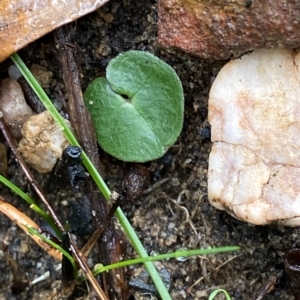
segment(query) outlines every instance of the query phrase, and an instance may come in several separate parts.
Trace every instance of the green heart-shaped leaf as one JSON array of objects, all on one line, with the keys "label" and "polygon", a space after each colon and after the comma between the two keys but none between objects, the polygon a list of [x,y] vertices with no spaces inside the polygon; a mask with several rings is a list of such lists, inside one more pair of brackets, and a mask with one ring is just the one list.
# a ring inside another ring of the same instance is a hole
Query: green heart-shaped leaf
[{"label": "green heart-shaped leaf", "polygon": [[143,162],[155,159],[163,155],[176,140],[181,132],[183,121],[184,100],[181,82],[173,69],[164,62],[150,53],[138,51],[130,51],[119,55],[108,64],[107,71],[107,78],[98,78],[89,85],[84,95],[86,105],[91,114],[100,146],[111,155],[125,161]]}]

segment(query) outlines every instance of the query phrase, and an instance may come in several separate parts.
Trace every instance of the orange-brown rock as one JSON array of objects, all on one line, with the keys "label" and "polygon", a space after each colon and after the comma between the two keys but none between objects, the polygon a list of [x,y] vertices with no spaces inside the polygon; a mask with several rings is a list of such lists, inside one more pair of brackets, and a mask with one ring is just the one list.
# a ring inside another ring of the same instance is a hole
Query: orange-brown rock
[{"label": "orange-brown rock", "polygon": [[259,48],[283,47],[290,48],[295,48],[300,46],[300,1],[296,0],[265,0],[263,1],[255,0],[160,0],[158,10],[159,17],[158,28],[158,40],[161,45],[165,47],[173,47],[181,49],[189,53],[205,58],[226,59],[230,57],[236,57],[246,52]]},{"label": "orange-brown rock", "polygon": [[82,16],[87,14],[95,10],[110,0],[69,0],[65,1],[47,0],[2,0],[0,7],[0,62],[18,50],[47,33],[62,25],[75,20]]}]

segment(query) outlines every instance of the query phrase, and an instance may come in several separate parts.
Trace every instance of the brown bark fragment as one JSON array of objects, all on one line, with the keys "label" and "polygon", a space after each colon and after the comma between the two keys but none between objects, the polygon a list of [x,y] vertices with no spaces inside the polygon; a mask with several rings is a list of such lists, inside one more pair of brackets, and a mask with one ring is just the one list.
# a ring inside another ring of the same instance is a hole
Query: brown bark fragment
[{"label": "brown bark fragment", "polygon": [[[80,81],[79,70],[75,58],[76,46],[72,46],[68,39],[69,31],[65,26],[57,30],[56,38],[58,46],[63,73],[63,77],[66,89],[71,122],[82,147],[98,171],[101,169],[95,132],[90,116],[84,104]],[[113,224],[112,220],[107,221],[108,208],[106,202],[101,195],[91,178],[87,178],[87,190],[92,208],[93,224],[95,229],[102,228],[103,223],[107,225],[98,241],[99,260],[102,264],[107,265],[118,262],[123,255],[124,251],[121,244],[124,243],[122,233],[117,231]],[[122,269],[115,269],[102,275],[104,290],[109,294],[112,299],[127,299],[129,295],[127,287],[127,283]]]}]

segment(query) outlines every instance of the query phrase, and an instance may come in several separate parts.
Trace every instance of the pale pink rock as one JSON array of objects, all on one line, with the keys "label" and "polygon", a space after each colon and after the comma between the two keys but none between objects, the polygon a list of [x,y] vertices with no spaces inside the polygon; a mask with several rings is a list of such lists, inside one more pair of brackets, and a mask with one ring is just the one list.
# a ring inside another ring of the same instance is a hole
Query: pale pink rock
[{"label": "pale pink rock", "polygon": [[2,82],[0,86],[0,111],[7,126],[12,136],[18,140],[22,139],[21,129],[25,121],[29,117],[33,114],[32,110],[26,102],[24,94],[20,85],[16,80],[9,78],[5,78]]},{"label": "pale pink rock", "polygon": [[209,99],[209,121],[212,127],[212,141],[214,142],[209,160],[208,197],[213,206],[227,211],[238,219],[255,224],[267,224],[273,222],[293,226],[300,226],[300,55],[298,51],[294,51],[282,49],[258,50],[239,59],[229,62],[219,73],[211,89]]}]

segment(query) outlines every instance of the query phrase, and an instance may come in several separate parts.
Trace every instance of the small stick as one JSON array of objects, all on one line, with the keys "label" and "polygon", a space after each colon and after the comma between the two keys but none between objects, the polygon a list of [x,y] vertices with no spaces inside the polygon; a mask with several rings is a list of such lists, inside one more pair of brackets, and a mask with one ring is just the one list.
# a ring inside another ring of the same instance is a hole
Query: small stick
[{"label": "small stick", "polygon": [[48,202],[43,193],[41,188],[33,176],[27,165],[17,149],[16,148],[14,141],[4,122],[2,117],[0,117],[0,128],[9,146],[19,162],[21,167],[23,170],[31,185],[34,189],[40,198],[46,206],[51,216],[56,224],[62,232],[64,231],[64,227],[63,227],[51,206]]},{"label": "small stick", "polygon": [[27,103],[35,113],[40,113],[44,111],[45,109],[44,105],[42,103],[32,88],[23,76],[21,72],[18,68],[17,66],[13,65],[9,67],[8,71],[10,78],[11,78],[17,81],[20,85],[26,97]]},{"label": "small stick", "polygon": [[[84,150],[89,157],[96,168],[99,172],[101,166],[98,151],[96,136],[91,118],[84,103],[81,86],[79,71],[76,61],[76,47],[70,45],[68,26],[57,28],[55,36],[57,47],[60,51],[59,56],[61,63],[62,75],[65,85],[70,115],[70,120],[73,128]],[[123,254],[123,245],[121,241],[121,233],[116,230],[112,222],[107,222],[108,205],[99,192],[91,178],[87,178],[87,187],[89,198],[93,213],[93,224],[96,229],[101,228],[103,223],[107,223],[106,227],[103,234],[108,242],[98,239],[99,257],[99,261],[105,264],[110,264],[116,262]],[[103,286],[105,290],[109,292],[111,298],[121,299],[126,299],[128,293],[127,284],[124,273],[122,269],[116,269],[102,275],[103,279]]]},{"label": "small stick", "polygon": [[100,287],[99,284],[94,276],[90,270],[85,260],[82,256],[83,256],[79,250],[76,247],[73,241],[71,240],[70,239],[72,252],[78,262],[80,267],[85,273],[91,284],[95,290],[97,294],[100,298],[102,300],[109,300],[104,292]]},{"label": "small stick", "polygon": [[[25,173],[30,183],[46,206],[50,214],[54,221],[62,232],[65,231],[63,226],[59,220],[51,206],[48,202],[43,193],[39,185],[34,178],[31,172],[27,166],[23,158],[20,154],[15,145],[14,141],[5,124],[2,117],[0,117],[0,128],[6,140],[14,154],[19,162],[21,167]],[[70,240],[73,255],[74,255],[78,263],[83,270],[86,274],[88,278],[101,300],[108,300],[103,291],[100,287],[98,283],[88,267],[82,256],[72,240]]]},{"label": "small stick", "polygon": [[[29,235],[27,227],[33,228],[38,231],[39,226],[31,219],[26,216],[26,215],[10,204],[6,202],[4,198],[0,196],[0,211],[4,214],[14,222],[24,231]],[[62,254],[57,250],[53,248],[48,244],[41,240],[38,236],[30,234],[31,239],[32,239],[44,250],[50,255],[60,261],[62,260]]]},{"label": "small stick", "polygon": [[104,231],[110,224],[111,219],[120,205],[122,200],[124,200],[125,197],[126,199],[126,189],[124,189],[121,195],[118,195],[117,199],[114,201],[110,209],[102,226],[95,231],[81,250],[82,254],[86,257],[87,257],[97,241],[100,237]]}]

